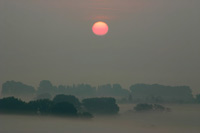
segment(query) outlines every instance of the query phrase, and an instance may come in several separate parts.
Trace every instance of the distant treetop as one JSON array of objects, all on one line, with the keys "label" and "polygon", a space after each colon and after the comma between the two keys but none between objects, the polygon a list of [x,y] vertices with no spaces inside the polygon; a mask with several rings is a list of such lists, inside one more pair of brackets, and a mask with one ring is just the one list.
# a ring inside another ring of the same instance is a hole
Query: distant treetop
[{"label": "distant treetop", "polygon": [[20,82],[12,81],[8,81],[4,83],[3,82],[2,89],[2,95],[5,96],[11,96],[22,97],[26,96],[24,97],[29,97],[35,93],[37,91],[34,88],[34,87],[24,84]]}]

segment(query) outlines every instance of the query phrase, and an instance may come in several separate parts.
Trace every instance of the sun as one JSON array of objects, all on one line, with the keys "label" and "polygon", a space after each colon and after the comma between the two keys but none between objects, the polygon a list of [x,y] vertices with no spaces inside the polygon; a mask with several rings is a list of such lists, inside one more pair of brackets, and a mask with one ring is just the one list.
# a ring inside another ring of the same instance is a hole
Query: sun
[{"label": "sun", "polygon": [[95,23],[94,22],[92,29],[92,30],[94,34],[99,36],[103,36],[107,34],[109,29],[107,24],[104,22],[100,21]]}]

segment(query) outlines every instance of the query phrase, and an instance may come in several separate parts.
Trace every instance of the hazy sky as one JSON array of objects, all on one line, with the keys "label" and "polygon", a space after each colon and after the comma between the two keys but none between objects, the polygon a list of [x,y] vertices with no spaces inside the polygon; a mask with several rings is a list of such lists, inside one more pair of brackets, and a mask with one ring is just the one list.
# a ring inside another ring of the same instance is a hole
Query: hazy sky
[{"label": "hazy sky", "polygon": [[[140,83],[157,83],[167,85],[188,85],[196,92],[200,92],[200,0],[0,0],[0,84],[8,80],[13,80],[20,81],[29,85],[38,86],[40,80],[47,79],[56,85],[60,84],[87,83],[94,85],[94,86],[109,83],[120,83],[123,87],[128,88],[131,84]],[[109,26],[109,31],[107,35],[101,37],[97,36],[92,33],[92,25],[97,21],[105,21]]]}]

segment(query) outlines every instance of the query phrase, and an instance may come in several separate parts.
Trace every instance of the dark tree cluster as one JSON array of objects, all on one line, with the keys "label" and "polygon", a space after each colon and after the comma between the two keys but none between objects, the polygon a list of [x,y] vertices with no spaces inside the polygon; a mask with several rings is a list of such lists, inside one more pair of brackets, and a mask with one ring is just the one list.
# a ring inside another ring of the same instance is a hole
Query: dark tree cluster
[{"label": "dark tree cluster", "polygon": [[98,86],[97,88],[92,86],[88,84],[81,84],[69,86],[59,85],[58,87],[53,85],[49,80],[43,80],[39,83],[39,87],[35,90],[34,87],[27,85],[24,84],[20,82],[10,81],[5,82],[2,86],[2,95],[3,97],[12,96],[22,99],[29,100],[33,99],[33,97],[35,97],[34,99],[51,99],[56,95],[60,94],[73,95],[81,98],[92,97],[113,97],[118,98],[125,97],[129,96],[130,92],[127,90],[122,88],[121,85],[117,84],[110,85],[110,84]]},{"label": "dark tree cluster", "polygon": [[0,113],[1,113],[14,114],[12,113],[21,114],[26,113],[26,112],[28,109],[28,104],[16,98],[12,97],[10,97],[6,98],[0,99]]},{"label": "dark tree cluster", "polygon": [[81,105],[80,101],[79,100],[79,99],[72,95],[68,95],[60,94],[58,95],[57,95],[53,98],[53,102],[56,103],[64,102],[68,102],[72,104],[77,107]]},{"label": "dark tree cluster", "polygon": [[66,102],[62,102],[55,104],[52,108],[52,114],[56,115],[65,116],[63,115],[72,116],[77,116],[77,109],[75,108],[73,104]]},{"label": "dark tree cluster", "polygon": [[16,96],[14,97],[29,99],[29,97],[33,97],[34,93],[35,95],[36,89],[35,91],[34,87],[27,85],[24,84],[20,82],[10,81],[6,81],[8,82],[3,83],[2,87],[2,91],[1,94],[6,97],[11,96]]},{"label": "dark tree cluster", "polygon": [[105,98],[106,97],[102,98],[91,98],[83,99],[82,102],[83,105],[86,109],[88,111],[95,114],[117,114],[119,110],[119,108],[117,104],[116,105],[116,100],[113,98],[107,98],[109,97]]},{"label": "dark tree cluster", "polygon": [[89,116],[87,112],[89,112],[95,114],[117,114],[119,110],[119,108],[117,104],[116,105],[116,100],[113,98],[108,97],[92,98],[87,98],[82,100],[82,102],[79,101],[79,99],[72,95],[68,95],[60,94],[54,97],[53,102],[54,104],[63,102],[67,102],[73,104],[76,108],[82,115],[83,116]]},{"label": "dark tree cluster", "polygon": [[167,86],[156,84],[151,85],[145,84],[135,84],[130,87],[131,92],[133,96],[133,101],[136,102],[157,103],[193,103],[194,101],[193,95],[192,94],[192,90],[187,86],[177,86],[171,87],[173,86]]},{"label": "dark tree cluster", "polygon": [[80,97],[100,97],[104,96],[113,97],[126,97],[131,93],[127,90],[122,88],[119,84],[115,84],[111,85],[110,84],[98,86],[97,88],[90,86],[92,85],[84,84],[77,84],[79,85],[68,86],[64,86],[62,85],[58,86],[57,91],[57,95],[58,93],[74,95]]},{"label": "dark tree cluster", "polygon": [[32,114],[36,114],[47,115],[51,114],[52,107],[54,106],[53,102],[50,100],[46,99],[42,99],[40,100],[30,101],[28,104],[29,110]]},{"label": "dark tree cluster", "polygon": [[85,97],[94,96],[96,93],[96,88],[91,86],[87,84],[81,84],[70,86],[59,85],[57,88],[57,86],[53,86],[50,81],[46,80],[42,80],[44,81],[41,81],[39,86],[38,88],[37,95],[45,93],[50,93],[48,94],[55,96],[53,95],[61,94],[74,95],[80,97]]},{"label": "dark tree cluster", "polygon": [[45,115],[67,116],[79,117],[84,118],[91,118],[94,116],[90,113],[99,114],[117,114],[119,110],[119,108],[114,98],[93,98],[83,99],[81,104],[78,98],[72,95],[67,95],[59,94],[61,95],[57,95],[52,99],[54,100],[45,99],[41,99],[28,102],[25,102],[19,99],[12,97],[8,97],[1,99],[0,100],[0,113],[22,114]]},{"label": "dark tree cluster", "polygon": [[[74,105],[68,102],[64,102],[54,103],[53,101],[46,99],[31,101],[27,103],[20,100],[16,98],[12,97],[10,97],[6,98],[0,99],[0,113],[5,114],[20,114],[39,115],[48,115],[63,116],[74,117],[78,117],[79,115],[77,110],[74,106]],[[81,115],[82,117],[82,114]]]},{"label": "dark tree cluster", "polygon": [[39,86],[37,90],[37,94],[46,94],[44,93],[54,94],[56,92],[56,88],[58,87],[52,85],[52,83],[48,80],[42,80],[39,84]]}]

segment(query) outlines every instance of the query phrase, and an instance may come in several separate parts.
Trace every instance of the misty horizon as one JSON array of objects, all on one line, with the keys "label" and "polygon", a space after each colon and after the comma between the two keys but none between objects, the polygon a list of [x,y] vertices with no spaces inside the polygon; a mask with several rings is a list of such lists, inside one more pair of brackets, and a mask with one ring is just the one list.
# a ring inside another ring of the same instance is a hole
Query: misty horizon
[{"label": "misty horizon", "polygon": [[[127,0],[123,1],[119,0],[93,0],[95,1],[88,0],[84,1],[76,0],[48,0],[48,2],[44,0],[37,1],[33,0],[1,0],[0,3],[0,67],[0,87],[5,81],[12,80],[21,81],[21,82],[32,85],[36,87],[40,80],[47,79],[56,85],[61,84],[70,84],[87,83],[96,86],[109,83],[119,83],[126,89],[132,84],[139,83],[154,84],[154,83],[174,86],[183,85],[190,86],[195,94],[200,93],[200,72],[200,61],[199,63],[200,52],[199,37],[200,33],[199,0],[178,0],[174,1],[170,0]],[[99,37],[92,33],[92,25],[98,21],[103,21],[107,23],[109,27],[108,33],[104,36]]]},{"label": "misty horizon", "polygon": [[[101,84],[95,85],[97,86],[87,83],[78,83],[74,84],[76,83],[70,84],[55,84],[49,80],[40,80],[40,82],[38,82],[36,86],[30,84],[26,84],[25,82],[26,85],[34,87],[35,90],[37,90],[39,86],[39,83],[42,81],[49,81],[51,82],[53,86],[57,87],[62,86],[70,87],[82,85],[87,85],[91,86],[91,87],[96,89],[101,86],[109,85],[113,86],[114,85],[120,85],[123,89],[130,90],[131,86],[136,85],[151,85],[149,86],[154,85],[162,86],[171,87],[187,87],[191,88],[192,91],[194,95],[199,93],[194,93],[194,91],[190,86],[184,85],[176,85],[178,86],[167,85],[155,83],[151,84],[143,83],[137,83],[131,84],[127,87],[129,88],[126,88],[119,83],[109,83]],[[9,80],[5,82],[4,83],[8,82],[25,83],[20,81],[10,80]],[[1,95],[2,85],[4,84],[2,84],[0,88],[0,93]]]},{"label": "misty horizon", "polygon": [[68,132],[73,133],[176,133],[199,133],[200,129],[200,39],[200,0],[0,0],[0,133],[64,133]]}]

